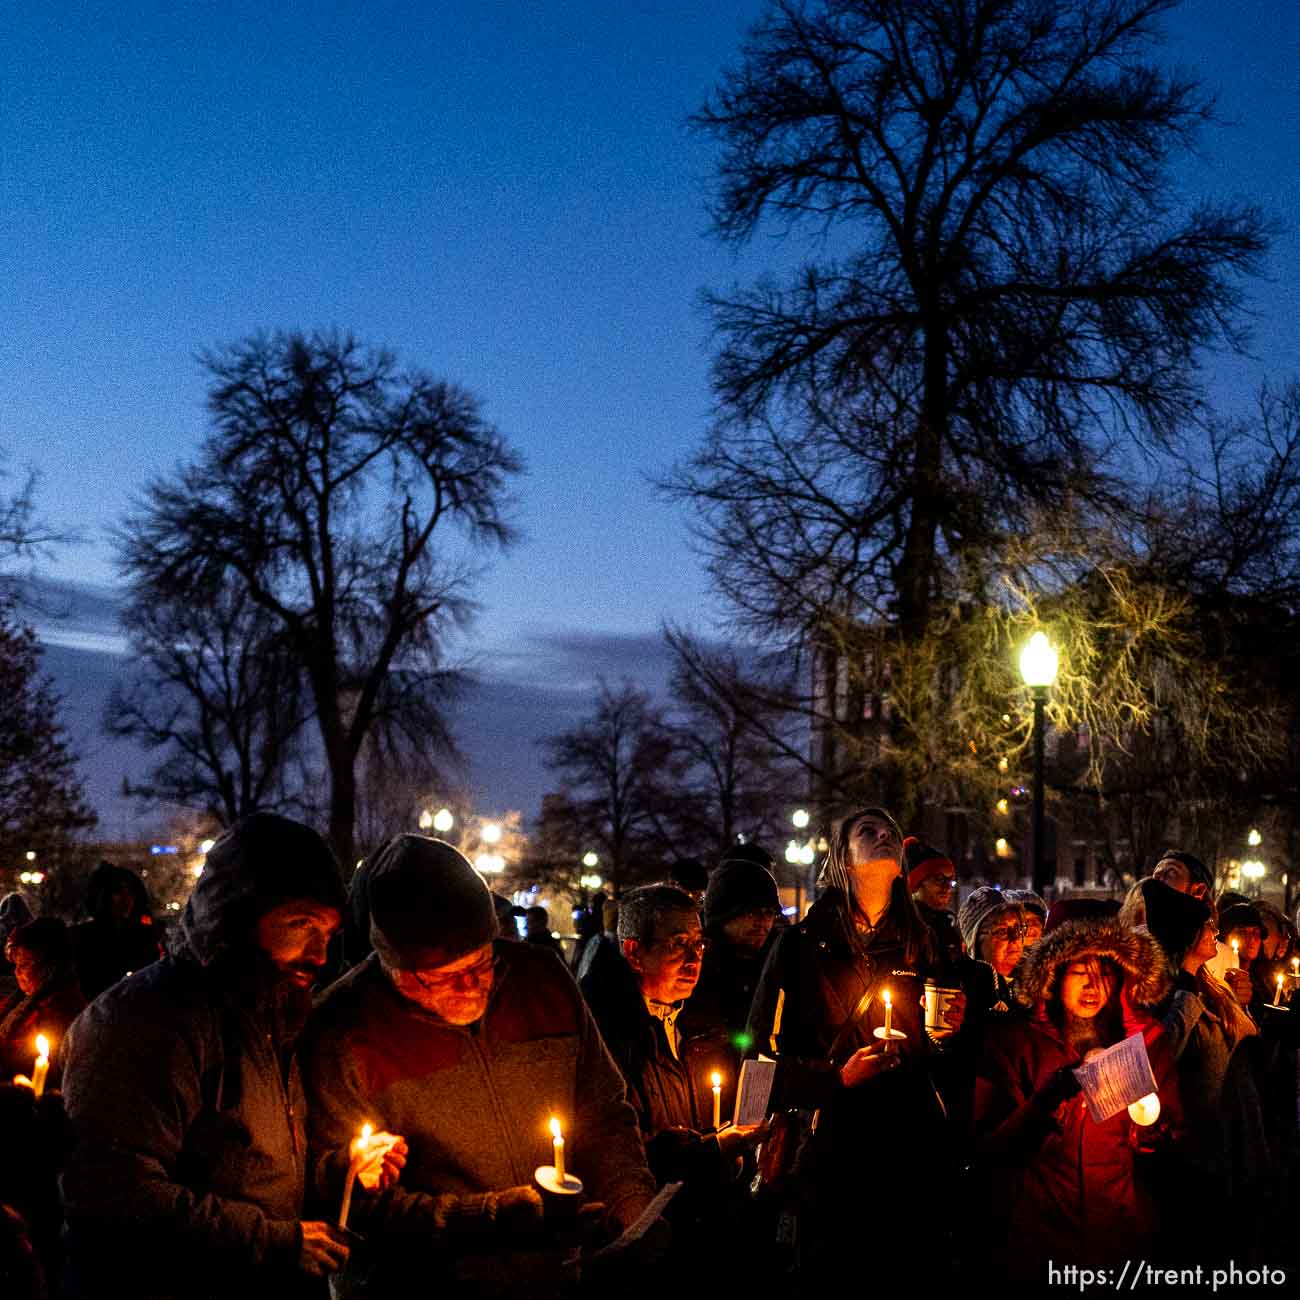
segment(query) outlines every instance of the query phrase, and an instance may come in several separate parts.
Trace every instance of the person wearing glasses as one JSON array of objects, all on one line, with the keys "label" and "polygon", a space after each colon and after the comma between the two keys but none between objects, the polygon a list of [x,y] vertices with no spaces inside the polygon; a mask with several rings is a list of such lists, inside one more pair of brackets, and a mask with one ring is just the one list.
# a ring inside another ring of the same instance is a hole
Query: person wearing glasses
[{"label": "person wearing glasses", "polygon": [[[721,1125],[714,1129],[712,1079],[715,1073],[728,1082],[728,1104],[732,1106],[735,1064],[723,1033],[690,1034],[681,1013],[695,990],[710,941],[704,936],[692,896],[673,884],[653,884],[629,891],[620,900],[618,932],[621,949],[620,969],[582,983],[607,1045],[628,1084],[630,1101],[637,1113],[650,1167],[658,1182],[685,1181],[670,1209],[676,1244],[684,1253],[704,1259],[716,1254],[706,1248],[739,1208],[738,1179],[743,1157],[762,1136],[759,1126],[738,1127],[726,1123],[730,1112],[719,1105]],[[734,1268],[724,1254],[718,1263]]]},{"label": "person wearing glasses", "polygon": [[[893,817],[881,807],[866,807],[844,818],[834,829],[821,879],[822,890],[802,922],[783,930],[768,957],[752,1006],[749,1032],[757,1051],[777,1059],[774,1110],[807,1118],[785,1142],[799,1151],[788,1170],[773,1170],[773,1196],[784,1185],[778,1239],[792,1244],[797,1294],[841,1291],[845,1275],[860,1274],[875,1288],[898,1283],[917,1286],[917,1261],[924,1259],[937,1270],[949,1258],[940,1193],[955,1174],[955,1147],[933,1077],[939,1049],[924,1030],[924,982],[938,967],[935,939],[914,905],[903,872],[903,837]],[[960,1029],[966,1000],[958,993],[948,1011],[949,1029]]]},{"label": "person wearing glasses", "polygon": [[949,909],[956,883],[956,867],[944,853],[910,835],[904,841],[904,868],[907,874],[907,885],[918,912],[933,932],[941,960],[954,964],[965,951],[956,918]]},{"label": "person wearing glasses", "polygon": [[1024,910],[1010,891],[1006,892],[992,886],[984,886],[972,892],[962,904],[958,917],[958,923],[969,954],[992,968],[993,979],[987,982],[987,1010],[997,1014],[1014,1013],[1020,1010],[1013,993],[1012,977],[1022,957],[1025,934]]},{"label": "person wearing glasses", "polygon": [[373,953],[325,992],[309,1023],[302,1052],[309,1099],[310,1166],[316,1192],[324,1204],[339,1206],[353,1143],[365,1124],[405,1136],[409,1157],[400,1183],[380,1191],[354,1190],[349,1224],[362,1238],[334,1292],[343,1298],[404,1295],[417,1275],[430,1294],[476,1297],[517,1293],[522,1276],[541,1294],[562,1284],[566,1254],[532,1184],[535,1169],[553,1164],[551,1118],[560,1120],[569,1170],[583,1181],[588,1200],[604,1203],[607,1228],[617,1231],[635,1221],[656,1192],[623,1081],[571,976],[552,954],[536,946],[500,939],[491,893],[469,862],[450,843],[405,833],[392,839],[374,859],[368,885]]}]

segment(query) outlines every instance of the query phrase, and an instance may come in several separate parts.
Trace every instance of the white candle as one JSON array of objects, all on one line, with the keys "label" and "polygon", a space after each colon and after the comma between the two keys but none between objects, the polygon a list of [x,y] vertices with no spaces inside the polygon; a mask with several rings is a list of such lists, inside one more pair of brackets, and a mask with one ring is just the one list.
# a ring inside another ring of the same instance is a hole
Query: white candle
[{"label": "white candle", "polygon": [[1151,1093],[1128,1105],[1128,1114],[1135,1124],[1142,1126],[1150,1126],[1158,1120],[1161,1110],[1160,1102],[1157,1094]]},{"label": "white candle", "polygon": [[362,1128],[359,1137],[351,1143],[349,1168],[347,1174],[338,1225],[342,1229],[346,1229],[353,1189],[359,1170],[368,1152],[369,1140],[373,1131],[372,1126],[367,1123]]},{"label": "white candle", "polygon": [[1284,977],[1280,973],[1277,977],[1276,986],[1275,1004],[1281,1006],[1283,999],[1283,991]]},{"label": "white candle", "polygon": [[1234,959],[1238,967],[1240,966],[1240,945],[1238,940],[1234,938],[1231,941],[1231,947],[1234,955]]},{"label": "white candle", "polygon": [[550,1121],[550,1127],[553,1137],[553,1166],[557,1183],[563,1187],[566,1180],[564,1157],[564,1141],[559,1120],[553,1117]]},{"label": "white candle", "polygon": [[39,1098],[43,1094],[49,1067],[49,1042],[45,1035],[37,1035],[36,1039],[37,1055],[34,1066],[32,1080],[35,1097]]},{"label": "white candle", "polygon": [[884,990],[883,997],[885,1008],[884,1037],[887,1048],[891,1038],[892,1028],[892,1006],[891,995],[888,990]]},{"label": "white candle", "polygon": [[713,1127],[715,1131],[720,1129],[721,1125],[720,1121],[721,1109],[720,1103],[721,1089],[721,1074],[715,1071],[711,1074],[713,1114]]}]

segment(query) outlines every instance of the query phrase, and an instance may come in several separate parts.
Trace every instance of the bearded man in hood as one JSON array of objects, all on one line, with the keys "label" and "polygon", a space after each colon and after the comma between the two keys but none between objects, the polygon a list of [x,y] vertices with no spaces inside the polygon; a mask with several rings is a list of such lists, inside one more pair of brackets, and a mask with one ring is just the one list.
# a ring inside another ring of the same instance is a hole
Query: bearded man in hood
[{"label": "bearded man in hood", "polygon": [[[181,937],[175,953],[109,988],[72,1026],[66,1044],[64,1095],[77,1146],[62,1180],[72,1289],[76,1294],[103,1295],[117,1283],[135,1299],[296,1296],[315,1294],[321,1278],[344,1264],[348,1248],[324,1221],[304,1220],[306,1152],[304,1096],[294,1051],[311,1005],[311,987],[325,965],[326,946],[341,923],[346,897],[337,863],[320,835],[302,824],[268,813],[256,813],[231,828],[213,845],[181,918]],[[387,1157],[385,1177],[395,1177],[402,1149],[386,1141],[375,1148]]]}]

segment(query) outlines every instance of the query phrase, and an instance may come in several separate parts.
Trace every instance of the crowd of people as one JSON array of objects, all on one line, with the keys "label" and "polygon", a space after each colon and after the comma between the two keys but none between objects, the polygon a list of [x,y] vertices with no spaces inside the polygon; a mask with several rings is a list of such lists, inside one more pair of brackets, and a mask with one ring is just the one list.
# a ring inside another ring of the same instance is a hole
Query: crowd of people
[{"label": "crowd of people", "polygon": [[[1122,903],[974,887],[952,911],[958,872],[944,852],[903,833],[884,808],[848,815],[832,832],[815,900],[802,920],[785,916],[768,855],[744,844],[711,870],[689,861],[591,911],[574,954],[557,946],[546,913],[499,898],[452,845],[415,833],[390,838],[345,884],[336,860],[313,829],[274,814],[253,814],[217,839],[164,953],[139,877],[106,863],[92,877],[85,923],[32,915],[19,894],[0,900],[0,934],[10,986],[0,1007],[0,1116],[8,1156],[0,1166],[0,1294],[14,1299],[130,1295],[138,1300],[401,1295],[414,1284],[438,1297],[652,1295],[674,1285],[820,1298],[847,1283],[928,1290],[988,1276],[1036,1294],[1068,1265],[1113,1282],[1130,1268],[1290,1270],[1297,1152],[1297,929],[1277,907],[1214,891],[1214,874],[1192,853],[1168,851]],[[1102,1108],[1088,1074],[1132,1047],[1149,1073],[1150,1095]]]}]

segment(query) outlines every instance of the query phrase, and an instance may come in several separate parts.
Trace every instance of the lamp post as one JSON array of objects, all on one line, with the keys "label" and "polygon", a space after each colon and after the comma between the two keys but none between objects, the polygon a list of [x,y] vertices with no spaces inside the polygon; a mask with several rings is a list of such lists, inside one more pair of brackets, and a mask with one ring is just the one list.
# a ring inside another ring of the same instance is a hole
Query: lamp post
[{"label": "lamp post", "polygon": [[1019,663],[1022,679],[1033,691],[1034,711],[1033,736],[1034,758],[1034,783],[1032,813],[1032,889],[1043,896],[1055,877],[1054,871],[1049,875],[1044,853],[1044,709],[1049,689],[1057,676],[1058,657],[1043,631],[1034,634],[1021,653]]}]

